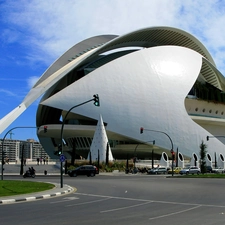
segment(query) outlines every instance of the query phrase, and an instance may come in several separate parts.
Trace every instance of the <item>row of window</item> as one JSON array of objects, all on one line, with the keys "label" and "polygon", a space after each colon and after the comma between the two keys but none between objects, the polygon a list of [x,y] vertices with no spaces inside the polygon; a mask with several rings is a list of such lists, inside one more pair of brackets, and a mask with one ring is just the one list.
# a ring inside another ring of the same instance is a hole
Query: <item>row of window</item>
[{"label": "row of window", "polygon": [[[206,109],[204,108],[203,107],[202,112],[206,112]],[[217,109],[215,112],[215,114],[219,114],[219,112]],[[196,112],[200,110],[196,107],[195,110]],[[212,110],[211,109],[207,112],[212,113]],[[225,113],[222,111],[220,113],[222,115]]]}]

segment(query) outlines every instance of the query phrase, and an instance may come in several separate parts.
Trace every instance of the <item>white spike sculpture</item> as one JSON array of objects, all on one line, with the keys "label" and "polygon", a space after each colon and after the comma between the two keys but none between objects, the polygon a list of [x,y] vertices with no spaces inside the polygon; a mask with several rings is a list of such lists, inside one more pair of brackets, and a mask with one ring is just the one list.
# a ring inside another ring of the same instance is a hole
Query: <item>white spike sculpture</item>
[{"label": "white spike sculpture", "polygon": [[106,132],[101,115],[97,124],[97,125],[92,142],[88,156],[88,160],[90,160],[90,152],[92,161],[97,161],[98,159],[98,153],[99,155],[99,161],[102,162],[106,162],[106,157],[107,147],[108,149],[108,161],[113,161],[113,158],[110,146],[108,143],[108,138]]}]

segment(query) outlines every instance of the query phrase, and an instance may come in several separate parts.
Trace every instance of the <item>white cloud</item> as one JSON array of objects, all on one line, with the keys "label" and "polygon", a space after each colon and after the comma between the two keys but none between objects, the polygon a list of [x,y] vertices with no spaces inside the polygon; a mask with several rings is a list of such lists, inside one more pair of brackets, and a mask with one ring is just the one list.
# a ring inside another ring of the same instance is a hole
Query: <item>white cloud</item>
[{"label": "white cloud", "polygon": [[220,58],[221,52],[224,52],[223,46],[225,46],[225,28],[224,24],[225,18],[225,6],[222,1],[209,0],[205,1],[201,1],[191,0],[187,1],[177,0],[128,0],[124,1],[118,0],[84,0],[69,1],[63,0],[48,1],[42,0],[37,1],[19,0],[7,0],[3,6],[2,11],[4,19],[12,26],[17,26],[12,29],[4,30],[4,40],[8,40],[9,43],[13,42],[19,42],[29,48],[26,58],[33,62],[38,61],[42,61],[49,65],[64,52],[78,42],[95,35],[108,34],[124,34],[134,30],[152,26],[173,26],[184,30],[194,35],[203,43],[213,56],[216,63],[218,62],[219,69],[225,73],[225,62]]},{"label": "white cloud", "polygon": [[13,92],[5,89],[2,89],[1,87],[0,92],[1,93],[2,93],[8,96],[12,97],[16,97],[17,96],[16,93]]},{"label": "white cloud", "polygon": [[27,82],[29,90],[33,87],[39,78],[38,76],[32,76],[28,78]]}]

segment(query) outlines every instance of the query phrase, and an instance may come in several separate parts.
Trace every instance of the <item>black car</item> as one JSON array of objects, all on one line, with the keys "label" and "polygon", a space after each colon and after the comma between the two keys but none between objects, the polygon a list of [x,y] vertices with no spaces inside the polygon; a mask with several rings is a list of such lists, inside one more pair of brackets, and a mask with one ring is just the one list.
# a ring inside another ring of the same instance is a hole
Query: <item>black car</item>
[{"label": "black car", "polygon": [[210,166],[206,166],[206,172],[208,173],[212,173],[213,171],[212,167]]},{"label": "black car", "polygon": [[79,175],[85,175],[89,177],[90,176],[92,177],[96,175],[97,173],[98,175],[98,170],[96,166],[90,165],[84,165],[80,166],[73,170],[70,170],[67,172],[70,177],[75,177]]}]

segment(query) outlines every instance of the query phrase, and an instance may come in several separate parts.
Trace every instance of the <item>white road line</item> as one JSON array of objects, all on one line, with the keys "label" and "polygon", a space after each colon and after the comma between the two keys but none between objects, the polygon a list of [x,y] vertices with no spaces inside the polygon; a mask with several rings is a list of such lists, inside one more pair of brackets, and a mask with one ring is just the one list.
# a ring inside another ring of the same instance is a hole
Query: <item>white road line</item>
[{"label": "white road line", "polygon": [[185,210],[179,211],[172,213],[159,216],[155,217],[149,218],[149,220],[152,220],[166,217],[171,216],[178,214],[179,214],[189,211],[193,210],[202,206],[203,205],[199,205]]},{"label": "white road line", "polygon": [[94,203],[108,200],[111,198],[107,198],[105,199],[96,200],[92,201],[79,203],[75,204],[67,205],[64,207],[69,207],[73,206],[82,205]]},{"label": "white road line", "polygon": [[118,199],[134,201],[148,202],[152,202],[166,204],[184,205],[190,206],[194,206],[198,207],[200,205],[206,207],[210,207],[225,208],[225,205],[216,205],[204,204],[192,203],[176,202],[163,201],[159,201],[148,199],[139,199],[133,198],[117,197],[113,196],[99,195],[84,193],[79,193],[77,192],[72,194],[77,195],[79,195],[90,196],[102,198]]},{"label": "white road line", "polygon": [[148,202],[151,200],[139,199],[130,198],[118,197],[111,196],[97,195],[91,194],[81,193],[77,193],[77,192],[73,194],[78,195],[90,196],[104,198],[121,199],[135,201],[141,201]]},{"label": "white road line", "polygon": [[78,197],[66,197],[68,198],[64,198],[63,200],[51,202],[51,204],[53,204],[65,202],[71,201],[79,199]]},{"label": "white road line", "polygon": [[100,213],[106,213],[114,211],[122,210],[131,208],[136,207],[137,207],[151,203],[152,203],[150,200],[149,202],[141,203],[143,204],[138,204],[130,206],[124,207],[113,209],[108,210],[100,211]]}]

